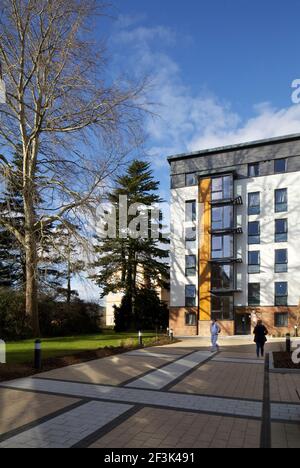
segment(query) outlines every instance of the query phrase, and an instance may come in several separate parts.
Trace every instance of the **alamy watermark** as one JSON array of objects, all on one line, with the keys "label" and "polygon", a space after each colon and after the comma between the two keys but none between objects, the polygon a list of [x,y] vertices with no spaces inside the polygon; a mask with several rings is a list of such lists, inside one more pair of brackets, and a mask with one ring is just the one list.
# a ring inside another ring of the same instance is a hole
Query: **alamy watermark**
[{"label": "alamy watermark", "polygon": [[300,104],[300,79],[295,79],[292,83],[291,87],[294,89],[291,96],[292,102],[295,104]]},{"label": "alamy watermark", "polygon": [[300,341],[294,341],[292,345],[293,348],[296,348],[292,355],[292,360],[294,364],[300,364]]},{"label": "alamy watermark", "polygon": [[170,235],[169,228],[169,218],[170,208],[169,204],[164,203],[145,205],[141,203],[129,203],[129,197],[126,195],[120,195],[117,203],[111,203],[107,202],[99,205],[96,218],[96,228],[98,236],[102,239],[114,239],[118,238],[125,239],[152,239],[156,240],[163,239],[168,239]]}]

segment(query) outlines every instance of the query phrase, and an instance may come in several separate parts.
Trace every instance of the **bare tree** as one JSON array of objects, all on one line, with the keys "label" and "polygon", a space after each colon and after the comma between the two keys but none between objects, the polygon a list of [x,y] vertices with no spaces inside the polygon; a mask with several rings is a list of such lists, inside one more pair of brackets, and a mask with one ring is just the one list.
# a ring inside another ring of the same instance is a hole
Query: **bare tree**
[{"label": "bare tree", "polygon": [[57,221],[72,225],[72,218],[79,218],[93,208],[105,189],[105,181],[119,166],[120,160],[140,137],[140,123],[144,109],[142,98],[145,82],[131,84],[120,79],[110,84],[107,76],[103,45],[92,41],[93,20],[105,14],[105,8],[98,0],[2,0],[0,23],[0,60],[6,87],[6,104],[0,104],[0,171],[7,180],[13,171],[11,165],[11,155],[21,148],[23,165],[22,172],[25,225],[24,233],[19,231],[9,217],[9,209],[0,218],[0,224],[13,234],[24,248],[26,255],[26,312],[31,316],[34,335],[39,336],[39,323],[37,289],[38,279],[37,268],[38,256],[36,240],[50,223]]}]

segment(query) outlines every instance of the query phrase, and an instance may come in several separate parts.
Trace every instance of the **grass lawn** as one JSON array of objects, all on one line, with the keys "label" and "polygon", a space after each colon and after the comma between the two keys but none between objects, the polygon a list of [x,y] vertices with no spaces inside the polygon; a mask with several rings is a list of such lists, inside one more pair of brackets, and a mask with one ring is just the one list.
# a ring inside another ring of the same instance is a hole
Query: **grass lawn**
[{"label": "grass lawn", "polygon": [[[134,340],[134,345],[138,345],[138,338],[136,333],[116,333],[112,331],[107,331],[100,334],[76,336],[55,338],[42,339],[42,355],[44,359],[48,358],[65,356],[84,351],[94,350],[106,347],[119,347],[125,340],[132,339]],[[24,341],[12,342],[7,342],[7,364],[18,364],[32,362],[33,358],[34,340],[22,340]],[[154,332],[148,332],[143,334],[143,341],[145,345],[150,344],[151,342],[156,336]]]}]

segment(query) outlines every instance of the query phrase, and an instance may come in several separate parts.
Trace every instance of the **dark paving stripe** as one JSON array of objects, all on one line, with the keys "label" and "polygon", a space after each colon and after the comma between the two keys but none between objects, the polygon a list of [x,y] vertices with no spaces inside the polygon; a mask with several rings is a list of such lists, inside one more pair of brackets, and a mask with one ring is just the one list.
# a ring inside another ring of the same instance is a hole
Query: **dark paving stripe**
[{"label": "dark paving stripe", "polygon": [[179,383],[195,372],[200,368],[209,362],[219,354],[220,353],[212,353],[212,356],[210,356],[205,360],[200,363],[196,366],[188,370],[177,378],[161,389],[161,391],[166,392],[167,392],[174,387]]},{"label": "dark paving stripe", "polygon": [[265,372],[264,389],[263,408],[263,412],[261,432],[260,447],[263,449],[271,449],[271,413],[270,390],[269,366],[269,354],[267,354],[265,360]]},{"label": "dark paving stripe", "polygon": [[70,448],[87,448],[89,447],[113,430],[143,409],[145,407],[142,405],[137,405],[132,408],[110,422],[106,425],[78,443]]},{"label": "dark paving stripe", "polygon": [[[141,374],[127,380],[119,385],[117,386],[121,387],[125,387],[139,379],[141,379],[152,373],[158,371],[156,370],[161,370],[167,367],[171,364],[175,363],[195,353],[194,349],[193,351],[183,356],[179,356],[174,360],[172,362],[164,363],[160,366],[156,367],[155,368],[145,372],[146,373]],[[135,387],[131,387],[129,388],[133,388]],[[140,389],[142,388],[137,388]]]},{"label": "dark paving stripe", "polygon": [[49,414],[49,415],[45,416],[13,430],[0,435],[0,443],[1,443],[28,430],[32,429],[39,425],[47,422],[66,413],[67,413],[84,405],[93,400],[86,398],[81,398],[81,401],[75,403],[55,412]]}]

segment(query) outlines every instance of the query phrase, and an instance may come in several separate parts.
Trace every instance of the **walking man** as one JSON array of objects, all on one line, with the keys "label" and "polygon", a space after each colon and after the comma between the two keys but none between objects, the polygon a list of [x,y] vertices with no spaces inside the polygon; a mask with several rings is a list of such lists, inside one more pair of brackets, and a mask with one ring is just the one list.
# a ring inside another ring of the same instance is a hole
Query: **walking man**
[{"label": "walking man", "polygon": [[255,337],[254,342],[256,343],[257,349],[257,357],[264,357],[264,351],[265,345],[267,341],[268,330],[267,329],[263,324],[262,320],[258,320],[256,328],[255,326],[254,333]]},{"label": "walking man", "polygon": [[220,350],[218,343],[219,334],[221,333],[221,329],[219,325],[218,324],[217,320],[213,320],[211,326],[211,337],[212,349],[212,353]]}]

